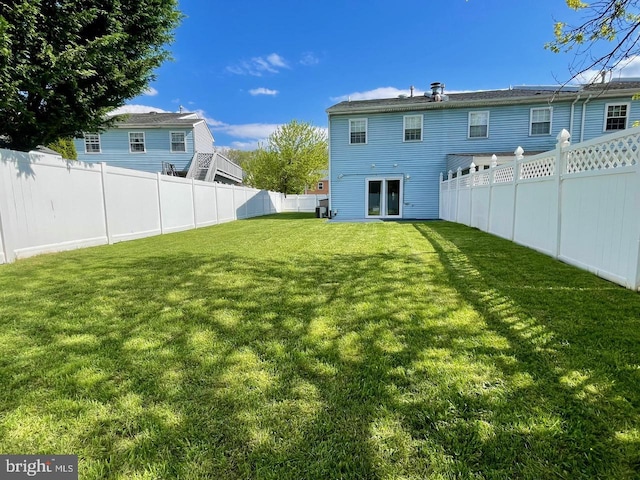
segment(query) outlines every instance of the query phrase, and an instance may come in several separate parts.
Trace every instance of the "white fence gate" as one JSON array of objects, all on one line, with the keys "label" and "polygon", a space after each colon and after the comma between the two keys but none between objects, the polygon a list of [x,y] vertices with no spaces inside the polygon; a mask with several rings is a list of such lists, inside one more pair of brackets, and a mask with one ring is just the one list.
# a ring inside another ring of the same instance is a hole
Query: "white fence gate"
[{"label": "white fence gate", "polygon": [[569,133],[564,129],[559,135],[556,150],[523,159],[521,147],[516,150],[514,162],[481,171],[472,171],[464,177],[459,169],[455,179],[450,171],[447,179],[440,178],[440,218],[478,228],[540,251],[631,289],[640,290],[640,128],[633,128],[574,145],[569,145]]},{"label": "white fence gate", "polygon": [[317,200],[314,195],[288,196],[285,201],[284,194],[217,183],[206,182],[95,164],[63,160],[45,155],[0,150],[0,264],[37,254],[111,243],[212,225],[225,222],[291,210],[284,207],[291,203],[296,204],[296,211],[314,212]]}]

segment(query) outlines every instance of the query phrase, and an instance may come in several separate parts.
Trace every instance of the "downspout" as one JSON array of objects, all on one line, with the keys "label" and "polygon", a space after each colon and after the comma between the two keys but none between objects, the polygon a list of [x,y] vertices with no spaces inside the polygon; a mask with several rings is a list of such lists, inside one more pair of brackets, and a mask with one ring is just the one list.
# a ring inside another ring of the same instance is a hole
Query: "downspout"
[{"label": "downspout", "polygon": [[572,135],[574,127],[574,108],[575,104],[579,101],[581,95],[579,94],[578,94],[575,100],[572,102],[570,112],[570,116],[569,133]]},{"label": "downspout", "polygon": [[582,109],[581,127],[580,132],[580,142],[582,142],[584,137],[585,115],[586,117],[586,106],[589,102],[592,97],[592,95],[588,95],[590,96],[583,102]]}]

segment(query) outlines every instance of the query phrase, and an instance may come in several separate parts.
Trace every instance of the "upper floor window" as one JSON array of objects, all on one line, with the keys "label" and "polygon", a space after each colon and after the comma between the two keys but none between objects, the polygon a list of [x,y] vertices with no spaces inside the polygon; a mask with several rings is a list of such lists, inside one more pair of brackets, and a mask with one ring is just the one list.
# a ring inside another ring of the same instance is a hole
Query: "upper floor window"
[{"label": "upper floor window", "polygon": [[478,112],[469,112],[468,129],[468,138],[488,138],[489,118],[489,111],[480,111]]},{"label": "upper floor window", "polygon": [[367,144],[367,119],[354,119],[349,121],[349,131],[350,135],[349,144]]},{"label": "upper floor window", "polygon": [[96,133],[85,133],[84,136],[85,149],[85,153],[101,153],[100,135]]},{"label": "upper floor window", "polygon": [[530,111],[530,135],[548,135],[551,133],[552,111],[552,107],[546,107],[542,108],[532,108]]},{"label": "upper floor window", "polygon": [[414,115],[412,116],[404,116],[404,141],[422,141],[423,115]]},{"label": "upper floor window", "polygon": [[145,153],[145,136],[144,132],[129,132],[129,136],[130,152],[133,153]]},{"label": "upper floor window", "polygon": [[320,191],[324,190],[324,183],[322,182],[318,182],[317,186],[317,190]]},{"label": "upper floor window", "polygon": [[170,132],[171,140],[171,152],[179,153],[186,152],[186,147],[185,132]]},{"label": "upper floor window", "polygon": [[605,109],[605,114],[604,131],[609,131],[622,130],[626,128],[629,109],[629,103],[625,103],[623,104],[606,104]]}]

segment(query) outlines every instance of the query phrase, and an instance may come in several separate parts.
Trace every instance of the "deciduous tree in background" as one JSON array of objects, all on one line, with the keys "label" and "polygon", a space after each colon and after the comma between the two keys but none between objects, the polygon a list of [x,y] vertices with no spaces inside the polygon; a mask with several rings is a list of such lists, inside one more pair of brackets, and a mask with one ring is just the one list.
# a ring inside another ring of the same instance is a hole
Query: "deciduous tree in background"
[{"label": "deciduous tree in background", "polygon": [[565,0],[568,7],[582,13],[581,23],[574,25],[570,25],[564,22],[555,22],[555,40],[544,46],[555,53],[572,51],[576,53],[574,60],[569,67],[572,79],[590,70],[595,70],[606,72],[620,66],[624,66],[624,62],[632,59],[640,53],[640,0],[614,0],[596,1],[588,4],[578,0]]},{"label": "deciduous tree in background", "polygon": [[142,93],[154,77],[153,71],[170,55],[164,46],[173,39],[173,31],[180,21],[181,15],[177,8],[177,0],[24,0],[8,1],[0,0],[0,144],[18,150],[28,150],[39,144],[46,145],[59,139],[78,136],[84,131],[97,131],[102,127],[105,113],[123,105],[126,100]]},{"label": "deciduous tree in background", "polygon": [[245,172],[245,182],[256,188],[282,192],[286,194],[299,194],[304,192],[305,186],[312,185],[322,178],[328,166],[328,148],[326,132],[308,123],[293,121],[278,128],[268,139],[266,145],[261,145],[254,153],[251,159],[243,165]]}]

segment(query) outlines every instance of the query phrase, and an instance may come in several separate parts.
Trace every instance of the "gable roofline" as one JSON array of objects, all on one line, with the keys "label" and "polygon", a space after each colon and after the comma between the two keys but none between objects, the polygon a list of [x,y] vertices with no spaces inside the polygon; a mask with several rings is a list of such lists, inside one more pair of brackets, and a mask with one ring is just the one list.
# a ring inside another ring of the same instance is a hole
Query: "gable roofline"
[{"label": "gable roofline", "polygon": [[205,120],[198,117],[197,113],[160,113],[151,112],[147,113],[133,113],[123,114],[121,118],[116,118],[113,127],[120,129],[141,128],[147,129],[168,128],[176,128],[195,127],[195,125],[205,122]]},{"label": "gable roofline", "polygon": [[448,101],[434,102],[429,96],[352,101],[344,101],[328,108],[326,112],[329,116],[338,115],[403,112],[461,108],[478,108],[496,106],[536,104],[546,103],[551,107],[554,103],[569,102],[590,97],[607,99],[611,98],[630,97],[640,92],[640,82],[616,82],[615,88],[613,83],[591,85],[583,88],[578,91],[552,91],[545,89],[537,90],[532,87],[450,94]]}]

